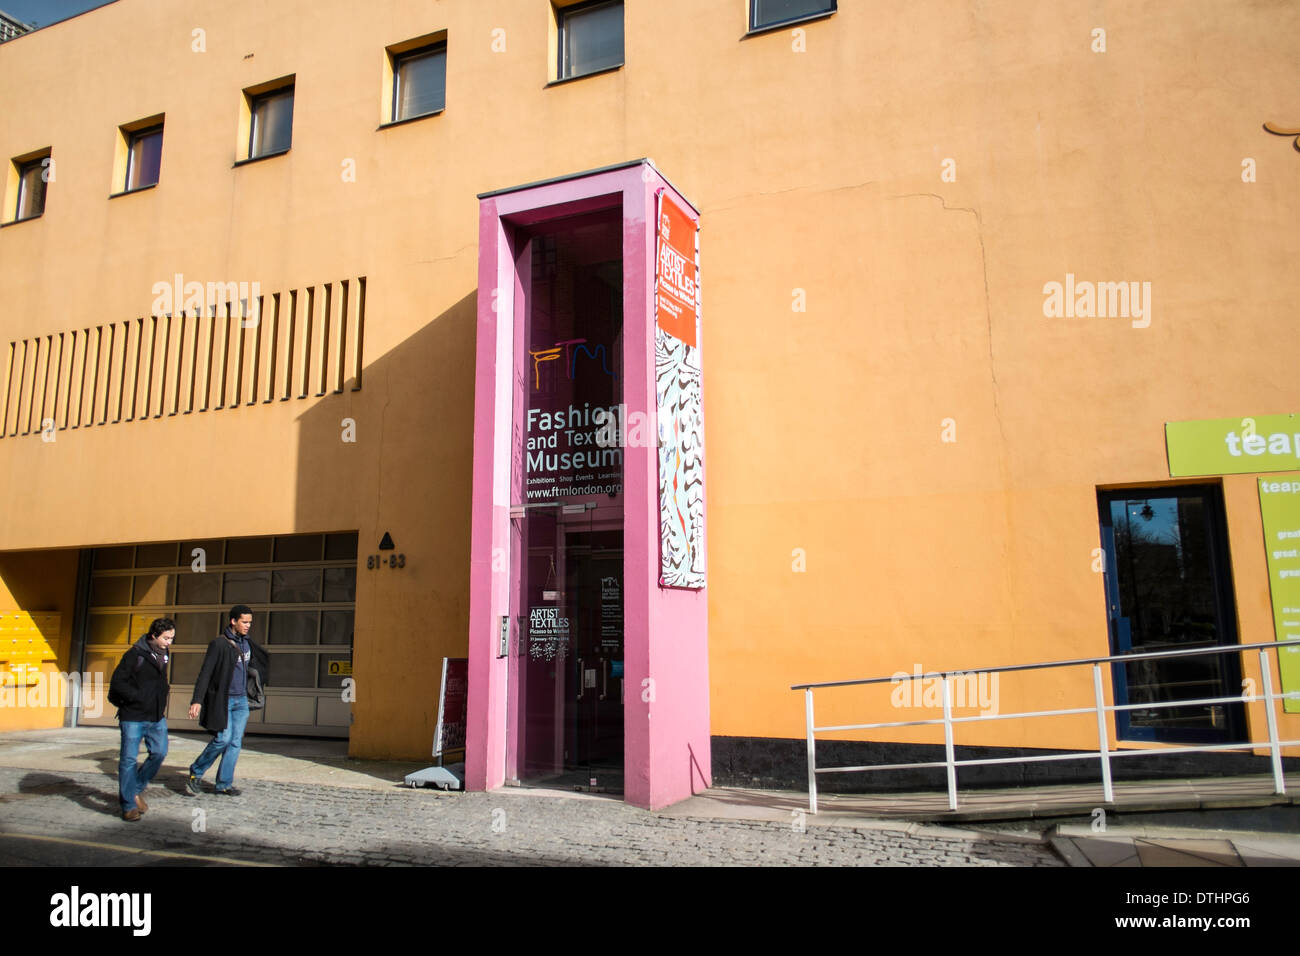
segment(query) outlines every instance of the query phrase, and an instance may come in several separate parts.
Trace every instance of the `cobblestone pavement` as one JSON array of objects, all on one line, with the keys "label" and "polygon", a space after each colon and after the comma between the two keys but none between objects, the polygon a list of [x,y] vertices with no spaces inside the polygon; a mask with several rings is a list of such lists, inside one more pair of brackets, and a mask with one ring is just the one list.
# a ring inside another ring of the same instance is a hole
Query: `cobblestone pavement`
[{"label": "cobblestone pavement", "polygon": [[[486,793],[449,793],[433,790],[359,788],[241,779],[242,797],[217,796],[207,789],[198,798],[183,794],[183,770],[166,766],[146,795],[151,809],[140,823],[125,823],[117,815],[116,778],[102,773],[0,767],[0,865],[79,860],[92,866],[129,853],[140,863],[202,863],[201,859],[295,865],[595,865],[1064,866],[1047,842],[931,827],[906,832],[881,825],[809,825],[801,831],[797,822],[697,818],[646,812],[608,798],[511,789]],[[40,857],[41,846],[60,849]]]}]

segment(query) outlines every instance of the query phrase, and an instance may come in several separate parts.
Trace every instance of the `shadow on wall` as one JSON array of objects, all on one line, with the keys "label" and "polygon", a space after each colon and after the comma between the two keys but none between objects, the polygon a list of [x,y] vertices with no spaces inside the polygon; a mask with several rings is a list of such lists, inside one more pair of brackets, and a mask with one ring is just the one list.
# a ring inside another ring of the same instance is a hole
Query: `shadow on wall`
[{"label": "shadow on wall", "polygon": [[691,745],[688,742],[687,747],[689,762],[688,772],[692,794],[697,794],[709,789],[712,785],[700,764]]},{"label": "shadow on wall", "polygon": [[[354,642],[351,755],[371,758],[428,759],[434,730],[442,657],[467,654],[477,292],[470,292],[380,357],[362,365],[360,389],[351,377],[341,393],[321,399],[299,418],[295,527],[302,530],[359,531]],[[395,296],[379,296],[372,281],[365,323],[368,342],[391,320],[376,305]],[[384,533],[392,535],[393,551],[378,551]],[[383,557],[378,567],[367,568],[367,555]]]}]

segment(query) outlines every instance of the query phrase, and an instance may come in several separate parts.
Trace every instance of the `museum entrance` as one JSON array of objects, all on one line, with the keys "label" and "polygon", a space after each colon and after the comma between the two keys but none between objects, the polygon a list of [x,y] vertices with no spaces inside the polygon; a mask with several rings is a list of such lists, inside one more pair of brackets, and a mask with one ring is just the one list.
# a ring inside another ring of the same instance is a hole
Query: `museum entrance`
[{"label": "museum entrance", "polygon": [[649,809],[664,806],[711,785],[708,661],[698,213],[647,159],[634,161],[479,195],[479,256],[475,358],[474,449],[471,524],[466,787],[486,791],[505,785],[534,785],[616,792],[628,803]]},{"label": "museum entrance", "polygon": [[623,545],[621,529],[591,530],[585,514],[576,522],[555,521],[556,515],[530,515],[529,570],[530,589],[527,611],[518,621],[517,664],[519,677],[518,778],[521,783],[621,793],[623,766],[624,637],[623,632]]},{"label": "museum entrance", "polygon": [[614,208],[541,224],[518,233],[525,320],[516,348],[515,453],[511,496],[511,670],[509,776],[523,784],[622,792],[624,759],[623,678],[624,659],[623,594],[624,590],[622,364],[622,265],[620,209]]}]

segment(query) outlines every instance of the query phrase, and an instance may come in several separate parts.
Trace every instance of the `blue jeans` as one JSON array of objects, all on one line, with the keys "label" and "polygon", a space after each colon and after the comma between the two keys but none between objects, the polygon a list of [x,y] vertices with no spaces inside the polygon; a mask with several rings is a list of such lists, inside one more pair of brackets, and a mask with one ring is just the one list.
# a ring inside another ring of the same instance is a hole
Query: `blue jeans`
[{"label": "blue jeans", "polygon": [[200,778],[219,756],[220,760],[216,778],[215,789],[221,791],[231,789],[236,765],[242,746],[242,740],[249,716],[248,700],[246,696],[228,698],[228,718],[226,728],[216,735],[189,768],[191,773]]},{"label": "blue jeans", "polygon": [[[165,718],[157,721],[120,721],[121,742],[119,765],[119,795],[123,813],[136,808],[135,797],[142,792],[154,778],[163,763],[168,750],[167,726]],[[143,764],[138,764],[138,754],[142,740],[149,755]]]}]

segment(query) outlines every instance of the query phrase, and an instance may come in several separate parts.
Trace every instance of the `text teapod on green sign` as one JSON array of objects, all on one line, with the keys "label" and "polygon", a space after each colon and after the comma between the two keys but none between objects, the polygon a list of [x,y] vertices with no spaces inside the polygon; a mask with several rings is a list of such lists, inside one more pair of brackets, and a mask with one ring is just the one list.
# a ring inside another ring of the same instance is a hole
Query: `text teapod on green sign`
[{"label": "text teapod on green sign", "polygon": [[1166,423],[1166,439],[1171,477],[1202,476],[1290,471],[1300,468],[1300,416],[1290,414],[1239,418],[1175,422]]},{"label": "text teapod on green sign", "polygon": [[[1300,475],[1289,475],[1284,479],[1259,478],[1260,500],[1276,640],[1300,639]],[[1282,693],[1300,692],[1300,645],[1277,649]],[[1300,700],[1285,700],[1283,709],[1289,713],[1300,713]]]}]

